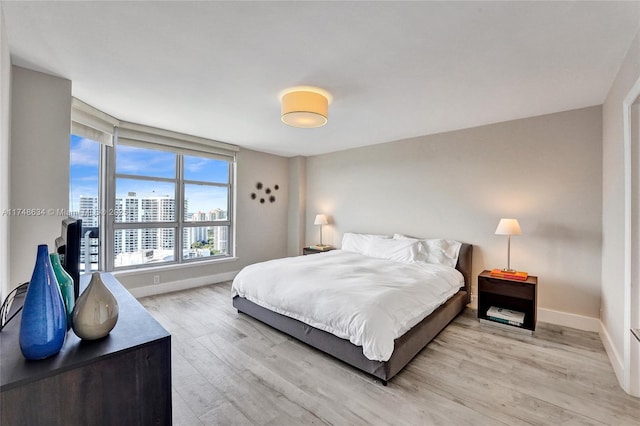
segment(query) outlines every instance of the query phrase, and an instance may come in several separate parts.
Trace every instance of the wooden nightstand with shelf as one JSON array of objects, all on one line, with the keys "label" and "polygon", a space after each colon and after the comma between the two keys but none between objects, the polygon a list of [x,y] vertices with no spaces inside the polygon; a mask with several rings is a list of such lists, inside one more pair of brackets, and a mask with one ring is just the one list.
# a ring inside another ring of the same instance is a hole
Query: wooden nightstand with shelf
[{"label": "wooden nightstand with shelf", "polygon": [[336,249],[333,247],[329,247],[323,250],[318,249],[311,247],[304,247],[303,250],[303,255],[305,255],[321,253],[327,252]]},{"label": "wooden nightstand with shelf", "polygon": [[[481,322],[508,328],[509,329],[533,333],[536,327],[537,297],[537,276],[528,276],[527,280],[523,281],[519,281],[495,277],[490,275],[490,271],[485,270],[478,277],[478,311],[477,315]],[[493,306],[521,312],[525,314],[523,326],[509,325],[494,321],[487,316],[487,311]]]}]

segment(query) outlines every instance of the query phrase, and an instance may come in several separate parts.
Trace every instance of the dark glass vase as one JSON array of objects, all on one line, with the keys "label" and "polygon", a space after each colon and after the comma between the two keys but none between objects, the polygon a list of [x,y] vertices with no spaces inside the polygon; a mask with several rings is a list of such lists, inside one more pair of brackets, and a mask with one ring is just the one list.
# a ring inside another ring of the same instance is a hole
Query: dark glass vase
[{"label": "dark glass vase", "polygon": [[47,245],[38,245],[36,262],[23,307],[19,338],[20,348],[25,358],[29,360],[37,360],[46,358],[58,353],[64,344],[67,328],[67,318],[65,306],[57,280],[51,264]]}]

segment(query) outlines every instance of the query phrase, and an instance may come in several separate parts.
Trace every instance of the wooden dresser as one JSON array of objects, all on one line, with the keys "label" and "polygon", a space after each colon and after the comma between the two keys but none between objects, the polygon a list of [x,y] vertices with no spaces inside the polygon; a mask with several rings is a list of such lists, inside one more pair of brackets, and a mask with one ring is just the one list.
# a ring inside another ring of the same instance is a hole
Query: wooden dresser
[{"label": "wooden dresser", "polygon": [[[0,333],[0,359],[1,425],[151,425],[170,425],[172,421],[171,374],[171,336],[111,274],[103,273],[103,280],[119,302],[119,318],[115,327],[107,337],[96,341],[82,341],[69,329],[61,353],[47,359],[39,361],[26,361],[22,355],[19,346],[20,315],[13,319]],[[81,277],[81,290],[88,286],[90,275]]]}]

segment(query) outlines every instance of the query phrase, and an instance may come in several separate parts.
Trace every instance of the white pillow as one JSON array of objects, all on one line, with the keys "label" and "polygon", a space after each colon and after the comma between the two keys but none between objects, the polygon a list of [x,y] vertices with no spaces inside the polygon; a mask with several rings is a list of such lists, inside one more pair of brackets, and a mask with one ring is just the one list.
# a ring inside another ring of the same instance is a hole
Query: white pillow
[{"label": "white pillow", "polygon": [[354,252],[362,254],[366,254],[369,245],[371,241],[379,239],[390,239],[390,237],[384,235],[366,234],[348,233],[344,233],[342,243],[342,250]]},{"label": "white pillow", "polygon": [[371,257],[409,263],[410,262],[414,262],[418,253],[420,243],[418,240],[410,239],[382,239],[379,238],[371,240],[368,246],[368,251],[363,254],[367,255]]},{"label": "white pillow", "polygon": [[410,237],[405,235],[396,233],[396,234],[393,235],[393,239],[406,239],[421,240],[418,238]]},{"label": "white pillow", "polygon": [[393,239],[398,240],[409,240],[413,241],[418,242],[418,252],[415,257],[415,261],[427,262],[428,257],[428,253],[427,249],[426,244],[424,244],[427,240],[407,236],[402,234],[394,234]]},{"label": "white pillow", "polygon": [[461,243],[453,240],[435,239],[428,239],[423,241],[423,246],[426,250],[427,257],[426,261],[429,263],[440,264],[454,268],[456,267],[459,253],[461,247]]},{"label": "white pillow", "polygon": [[429,263],[440,264],[454,268],[456,267],[461,243],[454,240],[434,239],[419,239],[399,234],[394,234],[393,238],[398,240],[403,239],[407,239],[415,241],[420,241],[420,246],[416,261],[424,261]]}]

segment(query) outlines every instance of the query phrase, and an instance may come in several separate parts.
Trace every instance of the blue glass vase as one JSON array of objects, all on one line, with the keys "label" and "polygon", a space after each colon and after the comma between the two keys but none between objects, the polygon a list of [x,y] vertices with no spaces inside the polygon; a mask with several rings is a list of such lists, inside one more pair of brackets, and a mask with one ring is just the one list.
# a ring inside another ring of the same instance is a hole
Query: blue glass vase
[{"label": "blue glass vase", "polygon": [[67,329],[65,305],[61,293],[50,259],[47,245],[38,245],[36,262],[23,307],[19,338],[20,348],[25,358],[29,360],[37,360],[46,358],[56,354],[60,351],[64,343]]}]

